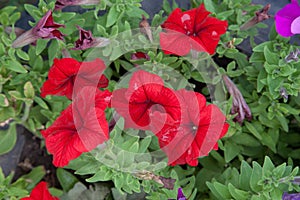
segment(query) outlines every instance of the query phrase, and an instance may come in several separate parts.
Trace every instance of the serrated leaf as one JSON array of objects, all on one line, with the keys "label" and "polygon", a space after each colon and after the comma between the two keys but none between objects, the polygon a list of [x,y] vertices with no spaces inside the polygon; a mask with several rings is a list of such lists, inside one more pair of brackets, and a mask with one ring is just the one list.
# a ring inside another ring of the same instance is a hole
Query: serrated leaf
[{"label": "serrated leaf", "polygon": [[263,173],[262,172],[262,168],[258,163],[254,161],[253,164],[253,168],[250,179],[250,186],[252,190],[256,192],[260,192],[262,190],[262,186],[258,185],[258,183],[262,178]]},{"label": "serrated leaf", "polygon": [[241,171],[239,177],[239,182],[240,188],[246,191],[249,191],[250,189],[250,178],[252,173],[252,169],[250,165],[245,161],[243,160],[241,164],[240,171]]},{"label": "serrated leaf", "polygon": [[270,172],[273,171],[273,170],[275,167],[271,160],[268,156],[265,156],[264,162],[262,170],[263,170],[263,175],[265,175]]},{"label": "serrated leaf", "polygon": [[112,174],[112,172],[108,170],[104,171],[102,170],[100,170],[97,172],[91,177],[85,180],[88,182],[92,182],[105,181],[111,180]]}]

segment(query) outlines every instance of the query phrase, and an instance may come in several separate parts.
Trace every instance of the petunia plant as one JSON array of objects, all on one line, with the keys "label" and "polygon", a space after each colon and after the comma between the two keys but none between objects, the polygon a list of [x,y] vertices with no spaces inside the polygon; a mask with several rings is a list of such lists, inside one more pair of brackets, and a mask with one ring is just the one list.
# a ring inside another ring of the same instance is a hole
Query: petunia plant
[{"label": "petunia plant", "polygon": [[[17,124],[26,127],[36,137],[41,139],[41,144],[52,158],[52,163],[56,168],[57,185],[62,187],[55,188],[40,177],[46,173],[40,169],[35,181],[20,178],[15,184],[8,181],[0,174],[1,181],[6,183],[0,189],[6,192],[4,198],[39,199],[181,199],[280,199],[297,198],[300,191],[298,169],[300,148],[299,144],[300,114],[299,92],[300,88],[299,47],[287,38],[299,34],[299,3],[294,0],[277,12],[274,17],[270,14],[271,4],[264,5],[252,4],[250,0],[233,1],[201,0],[190,1],[188,8],[180,8],[178,2],[164,0],[161,11],[152,16],[142,9],[142,0],[109,0],[105,1],[93,0],[75,1],[51,0],[40,0],[37,5],[24,4],[24,9],[33,18],[27,31],[17,27],[16,23],[20,16],[15,7],[6,7],[0,10],[0,128],[0,154],[5,154],[14,147],[17,137]],[[258,44],[254,37],[260,34],[259,30],[266,27],[264,20],[273,21],[267,40]],[[17,187],[21,192],[9,193]]]}]

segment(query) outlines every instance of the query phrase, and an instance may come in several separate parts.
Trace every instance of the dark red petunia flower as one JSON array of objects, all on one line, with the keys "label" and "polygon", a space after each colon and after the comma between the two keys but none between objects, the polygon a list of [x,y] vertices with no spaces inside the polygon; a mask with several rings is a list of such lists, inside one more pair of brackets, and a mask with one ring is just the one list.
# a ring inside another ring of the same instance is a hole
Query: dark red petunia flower
[{"label": "dark red petunia flower", "polygon": [[49,191],[47,187],[47,183],[43,181],[36,185],[35,187],[31,192],[30,196],[28,197],[21,198],[21,200],[59,200],[59,198],[57,197],[52,196]]},{"label": "dark red petunia flower", "polygon": [[157,75],[141,70],[135,72],[132,76],[130,80],[128,89],[118,89],[114,91],[112,96],[111,107],[115,108],[120,115],[125,118],[125,128],[138,128],[144,130],[150,130],[152,126],[158,127],[163,125],[164,119],[160,119],[160,121],[154,120],[152,119],[154,112],[166,113],[175,121],[180,121],[181,116],[181,112],[180,103],[174,91],[164,86],[163,80]]},{"label": "dark red petunia flower", "polygon": [[165,30],[165,32],[160,33],[160,44],[163,51],[167,54],[175,54],[181,56],[189,54],[191,49],[198,51],[204,52],[208,52],[210,54],[214,54],[216,48],[220,39],[220,35],[225,33],[228,25],[227,21],[223,21],[213,17],[209,16],[210,12],[205,9],[204,4],[202,4],[197,8],[196,8],[183,12],[178,8],[176,8],[162,25]]},{"label": "dark red petunia flower", "polygon": [[68,164],[70,160],[74,159],[81,155],[81,153],[90,151],[91,150],[108,139],[108,123],[104,111],[110,101],[111,95],[110,91],[101,91],[96,88],[91,86],[88,86],[81,89],[81,90],[73,100],[72,104],[67,107],[50,127],[45,130],[41,131],[42,134],[45,139],[47,149],[53,156],[53,164],[58,167],[62,167]]},{"label": "dark red petunia flower", "polygon": [[79,29],[79,39],[75,41],[75,47],[71,49],[74,50],[83,50],[94,47],[103,47],[109,44],[110,43],[109,39],[101,37],[96,37],[96,38],[92,35],[91,31],[88,31],[83,29],[79,26],[76,27]]},{"label": "dark red petunia flower", "polygon": [[[158,130],[154,130],[154,132],[158,138],[160,146],[168,157],[168,161],[170,165],[187,164],[194,166],[198,166],[198,157],[205,156],[213,149],[218,149],[217,141],[226,134],[229,126],[225,121],[225,117],[224,115],[217,106],[211,104],[207,106],[205,97],[199,93],[182,89],[178,91],[178,95],[181,99],[181,103],[183,111],[182,114],[182,119],[180,123],[174,123],[169,119],[162,129]],[[160,118],[159,113],[155,118]]]},{"label": "dark red petunia flower", "polygon": [[[41,96],[44,97],[47,95],[52,95],[65,96],[70,99],[72,99],[73,92],[75,92],[84,86],[92,86],[104,88],[108,86],[108,79],[102,74],[106,67],[103,61],[99,59],[95,59],[94,61],[84,62],[79,62],[72,58],[64,58],[62,59],[54,59],[54,64],[50,69],[48,75],[48,80],[45,81],[41,89]],[[75,80],[76,82],[76,88],[75,85]]]},{"label": "dark red petunia flower", "polygon": [[40,20],[35,27],[27,31],[21,35],[13,42],[12,46],[15,48],[24,46],[30,44],[34,42],[38,39],[41,38],[46,39],[50,39],[54,38],[62,40],[64,35],[57,29],[66,25],[64,25],[55,23],[52,16],[52,12],[50,9]]},{"label": "dark red petunia flower", "polygon": [[137,53],[133,53],[131,56],[131,60],[136,60],[143,59],[150,60],[150,58],[148,54],[143,52],[135,52]]}]

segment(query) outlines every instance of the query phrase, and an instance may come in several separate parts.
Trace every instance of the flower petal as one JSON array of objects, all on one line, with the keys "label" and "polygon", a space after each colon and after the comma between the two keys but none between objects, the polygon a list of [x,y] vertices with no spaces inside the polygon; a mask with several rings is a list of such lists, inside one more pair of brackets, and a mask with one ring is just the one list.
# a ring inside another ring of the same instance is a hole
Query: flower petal
[{"label": "flower petal", "polygon": [[[291,25],[291,32],[294,34],[300,34],[300,17],[299,15],[299,17],[298,17],[294,20],[293,21]],[[300,14],[299,12],[299,14],[300,16]]]},{"label": "flower petal", "polygon": [[296,18],[300,16],[300,7],[297,1],[298,0],[292,0],[292,2],[284,7],[275,14],[275,24],[276,30],[281,36],[285,37],[289,37],[293,35],[292,31],[291,30],[291,26],[293,22]]}]

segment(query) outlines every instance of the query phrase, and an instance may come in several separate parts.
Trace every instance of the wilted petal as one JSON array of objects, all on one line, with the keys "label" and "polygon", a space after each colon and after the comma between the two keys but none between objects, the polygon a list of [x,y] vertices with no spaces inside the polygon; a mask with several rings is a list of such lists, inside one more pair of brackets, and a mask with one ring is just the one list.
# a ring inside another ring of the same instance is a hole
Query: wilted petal
[{"label": "wilted petal", "polygon": [[83,29],[79,26],[76,27],[79,29],[79,38],[76,42],[75,40],[75,47],[71,49],[74,50],[83,50],[94,47],[103,47],[108,45],[109,43],[109,39],[101,37],[95,38],[93,36],[90,30],[88,31]]},{"label": "wilted petal", "polygon": [[41,19],[33,29],[33,33],[41,38],[49,39],[56,38],[61,40],[63,39],[63,35],[60,31],[56,30],[61,27],[64,27],[64,25],[60,24],[58,24],[53,21],[52,12],[50,9],[45,15],[45,16],[41,18]]},{"label": "wilted petal", "polygon": [[96,5],[100,3],[100,0],[57,0],[55,4],[55,8],[56,10],[60,10],[64,8],[64,7],[78,5]]},{"label": "wilted petal", "polygon": [[65,26],[61,24],[58,24],[53,21],[52,12],[50,9],[40,20],[37,24],[36,26],[22,34],[13,42],[12,47],[15,48],[22,47],[26,45],[30,44],[34,42],[38,39],[40,38],[45,39],[50,39],[55,38],[61,40],[62,40],[64,35],[57,29]]},{"label": "wilted petal", "polygon": [[142,19],[142,20],[139,25],[140,29],[141,32],[147,36],[151,43],[152,41],[153,43],[153,38],[151,29],[149,24],[145,16],[143,14]]},{"label": "wilted petal", "polygon": [[223,80],[228,91],[232,97],[233,99],[233,103],[231,111],[231,114],[238,114],[235,118],[236,121],[240,123],[242,123],[245,118],[249,120],[253,119],[252,118],[252,115],[250,109],[247,104],[240,91],[228,76],[224,75],[223,78]]}]

